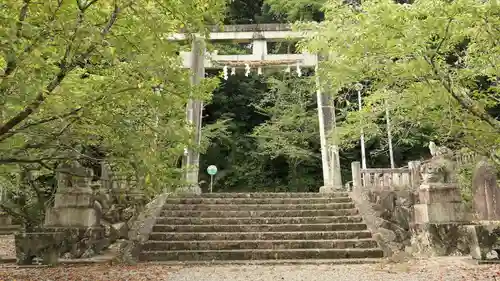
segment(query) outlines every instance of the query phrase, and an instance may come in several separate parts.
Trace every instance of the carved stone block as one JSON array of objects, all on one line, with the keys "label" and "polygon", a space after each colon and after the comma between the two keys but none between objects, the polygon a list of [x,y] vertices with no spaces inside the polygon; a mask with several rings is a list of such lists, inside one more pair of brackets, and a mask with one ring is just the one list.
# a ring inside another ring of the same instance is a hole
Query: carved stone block
[{"label": "carved stone block", "polygon": [[83,189],[75,189],[77,190],[66,191],[55,194],[55,199],[54,206],[57,208],[74,207],[78,208],[83,207],[91,208],[93,205],[93,195],[91,190]]},{"label": "carved stone block", "polygon": [[418,204],[414,205],[414,224],[438,223],[461,222],[466,222],[470,220],[470,214],[468,213],[465,204],[460,203],[447,202],[449,203],[440,203],[422,204]]},{"label": "carved stone block", "polygon": [[460,191],[456,185],[457,184],[443,184],[436,183],[432,184],[422,184],[419,189],[419,201],[421,204],[425,204],[453,202],[462,202]]},{"label": "carved stone block", "polygon": [[89,227],[96,226],[100,225],[100,219],[96,210],[91,208],[60,207],[62,208],[52,208],[47,210],[45,218],[45,226],[76,227]]}]

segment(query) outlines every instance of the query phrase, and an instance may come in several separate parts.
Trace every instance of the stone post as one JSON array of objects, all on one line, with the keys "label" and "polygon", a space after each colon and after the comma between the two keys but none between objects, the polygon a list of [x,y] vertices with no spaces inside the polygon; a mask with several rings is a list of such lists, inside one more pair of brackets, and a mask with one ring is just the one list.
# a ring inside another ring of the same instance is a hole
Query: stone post
[{"label": "stone post", "polygon": [[103,161],[102,163],[101,161],[101,185],[104,189],[105,190],[110,190],[112,187],[112,180],[113,176],[112,171],[110,166],[107,162]]},{"label": "stone post", "polygon": [[410,161],[408,164],[408,165],[410,172],[410,185],[413,190],[417,190],[420,185],[421,178],[420,173],[420,161]]},{"label": "stone post", "polygon": [[361,166],[360,162],[352,162],[351,165],[352,180],[353,184],[353,189],[360,188],[362,188],[361,168]]}]

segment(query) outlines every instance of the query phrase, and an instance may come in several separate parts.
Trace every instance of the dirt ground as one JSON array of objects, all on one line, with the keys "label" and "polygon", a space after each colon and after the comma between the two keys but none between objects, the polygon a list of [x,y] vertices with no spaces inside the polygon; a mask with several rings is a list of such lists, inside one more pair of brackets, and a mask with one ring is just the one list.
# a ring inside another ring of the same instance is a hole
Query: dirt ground
[{"label": "dirt ground", "polygon": [[344,265],[311,264],[307,265],[224,265],[202,266],[170,266],[164,265],[142,264],[135,266],[117,266],[103,265],[81,266],[62,266],[54,268],[18,268],[12,265],[0,266],[0,281],[6,281],[98,281],[113,281],[117,280],[138,281],[157,281],[161,280],[178,281],[277,281],[281,280],[292,281],[321,281],[344,280],[374,281],[378,280],[405,281],[443,281],[500,280],[500,265],[473,265],[468,258],[461,258],[438,258],[422,260],[415,260],[398,264]]}]

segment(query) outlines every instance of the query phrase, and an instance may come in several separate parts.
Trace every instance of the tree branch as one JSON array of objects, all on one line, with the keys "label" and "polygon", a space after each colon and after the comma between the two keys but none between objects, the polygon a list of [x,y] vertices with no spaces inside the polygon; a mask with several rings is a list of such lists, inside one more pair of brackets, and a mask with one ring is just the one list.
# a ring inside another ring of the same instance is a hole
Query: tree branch
[{"label": "tree branch", "polygon": [[69,72],[69,71],[73,69],[65,68],[60,70],[50,83],[47,86],[44,91],[40,92],[36,97],[34,101],[33,101],[28,105],[21,111],[0,127],[0,136],[2,136],[9,132],[16,126],[23,121],[32,114],[35,110],[39,108],[41,104],[45,101],[46,97],[45,95],[53,92],[53,90],[57,88]]},{"label": "tree branch", "polygon": [[439,43],[434,53],[431,57],[430,60],[433,61],[435,61],[434,60],[441,48],[444,43],[448,38],[448,34],[451,26],[452,21],[453,23],[453,18],[449,18],[449,19],[446,26],[444,34],[442,39]]},{"label": "tree branch", "polygon": [[436,70],[436,74],[440,79],[444,87],[451,95],[461,106],[461,107],[465,109],[473,115],[477,117],[482,120],[488,124],[495,130],[500,134],[500,122],[496,120],[492,117],[466,94],[459,93],[453,89],[451,77],[448,74],[446,80],[441,77]]},{"label": "tree branch", "polygon": [[74,158],[64,157],[47,157],[36,159],[31,159],[15,158],[11,157],[13,158],[0,158],[0,164],[39,164],[44,162],[45,161],[58,161],[71,160]]},{"label": "tree branch", "polygon": [[99,0],[91,0],[88,2],[84,4],[81,0],[77,0],[77,4],[80,10],[83,12],[91,6]]},{"label": "tree branch", "polygon": [[[496,131],[500,133],[500,122],[492,117],[482,108],[473,100],[466,94],[459,93],[453,89],[452,80],[449,74],[444,79],[443,77],[434,61],[424,56],[424,58],[431,67],[433,73],[437,78],[445,89],[459,104],[462,108],[466,110],[474,116],[485,122],[489,125]],[[431,83],[428,80],[427,83]]]},{"label": "tree branch", "polygon": [[37,149],[41,148],[60,137],[60,136],[64,134],[64,132],[70,128],[78,118],[75,118],[65,126],[58,132],[49,137],[47,137],[45,141],[40,143],[31,144],[27,144],[23,146],[21,150],[16,153],[13,154],[16,155],[28,149]]},{"label": "tree branch", "polygon": [[[31,44],[24,48],[23,53],[24,54],[26,55],[31,53],[39,43],[43,41],[43,39],[47,39],[50,38],[49,34],[50,36],[49,28],[47,28],[47,30],[43,32],[42,32],[33,40]],[[57,1],[58,5],[57,4],[56,8],[52,14],[49,18],[47,22],[47,25],[52,23],[55,21],[57,14],[60,10],[62,6],[63,2],[63,0],[59,0]],[[4,71],[4,74],[0,75],[0,79],[8,76],[14,71],[17,66],[17,62],[14,68],[13,68],[8,71]],[[16,61],[22,61],[24,58],[19,57]]]},{"label": "tree branch", "polygon": [[[24,23],[27,17],[28,13],[29,3],[30,5],[31,0],[24,0],[23,6],[21,8],[20,13],[19,11],[18,21],[16,24],[16,36],[14,40],[14,44],[15,44],[19,43]],[[8,76],[16,69],[17,65],[17,61],[15,53],[15,49],[11,47],[11,51],[10,49],[7,56],[7,62],[4,70],[0,77],[6,77]]]},{"label": "tree branch", "polygon": [[[101,36],[103,40],[109,33],[112,27],[116,22],[118,18],[119,13],[121,12],[121,8],[117,5],[115,5],[115,7],[106,24],[103,28],[101,32]],[[90,55],[92,53],[96,50],[97,46],[98,46],[97,43],[92,43],[86,51],[79,56],[79,57],[72,63],[77,65],[84,62]]]},{"label": "tree branch", "polygon": [[55,116],[50,117],[26,124],[20,127],[19,129],[10,131],[7,135],[6,133],[3,137],[0,137],[0,142],[1,142],[24,130],[29,128],[51,122],[52,121],[63,119],[71,116],[76,114],[84,108],[85,107],[82,107],[75,109],[67,113]]},{"label": "tree branch", "polygon": [[[74,60],[68,66],[64,60],[67,59],[66,53],[61,62],[59,71],[53,79],[47,86],[44,91],[40,92],[33,101],[20,112],[0,127],[0,136],[2,136],[9,132],[16,126],[30,116],[34,111],[38,109],[45,100],[47,95],[51,94],[61,83],[67,75],[70,72],[79,64],[84,62],[96,49],[98,45],[94,43],[83,53]],[[119,6],[116,5],[107,23],[101,31],[101,36],[103,40],[116,22],[121,9]]]},{"label": "tree branch", "polygon": [[78,108],[73,109],[66,113],[58,115],[45,118],[34,122],[28,123],[22,126],[15,130],[11,130],[8,134],[6,134],[0,138],[0,142],[1,142],[24,130],[28,129],[28,128],[40,125],[54,121],[62,119],[75,115],[86,108],[95,103],[101,101],[110,96],[117,94],[123,93],[129,91],[139,89],[136,87],[128,87],[130,88],[125,88],[109,94],[101,96],[93,100]]}]

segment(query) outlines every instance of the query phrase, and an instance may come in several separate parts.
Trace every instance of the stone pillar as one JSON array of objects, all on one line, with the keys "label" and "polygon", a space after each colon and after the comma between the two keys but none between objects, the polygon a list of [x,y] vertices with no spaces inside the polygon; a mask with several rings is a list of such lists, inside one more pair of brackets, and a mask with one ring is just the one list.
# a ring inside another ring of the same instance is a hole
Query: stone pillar
[{"label": "stone pillar", "polygon": [[[199,170],[199,152],[192,148],[188,148],[183,162],[183,166],[186,171],[186,179],[187,185],[176,191],[183,193],[192,193],[199,194],[201,193],[201,189],[198,184]],[[200,84],[205,75],[204,58],[205,60],[205,44],[203,38],[195,38],[192,43],[191,60],[191,72],[192,70],[191,83],[194,86]],[[187,120],[194,130],[194,136],[193,143],[199,146],[201,139],[202,117],[203,105],[202,101],[198,100],[190,99],[187,106]]]},{"label": "stone pillar", "polygon": [[11,216],[4,212],[0,209],[0,229],[1,227],[10,226],[12,223]]},{"label": "stone pillar", "polygon": [[353,185],[353,189],[357,189],[362,188],[361,168],[361,166],[360,162],[352,162],[351,165],[351,169]]},{"label": "stone pillar", "polygon": [[320,187],[319,192],[322,193],[332,193],[343,189],[342,181],[341,176],[340,161],[339,154],[339,150],[337,145],[331,145],[329,148],[329,166],[328,164],[329,172],[329,183],[324,185],[325,186]]},{"label": "stone pillar", "polygon": [[321,152],[322,162],[323,182],[324,186],[328,186],[331,182],[330,178],[331,174],[329,170],[328,152],[327,145],[327,129],[325,125],[324,107],[324,103],[323,99],[324,95],[322,91],[320,80],[318,72],[318,66],[316,66],[316,78],[315,76],[316,84],[317,106],[318,110],[319,130],[320,136]]}]

